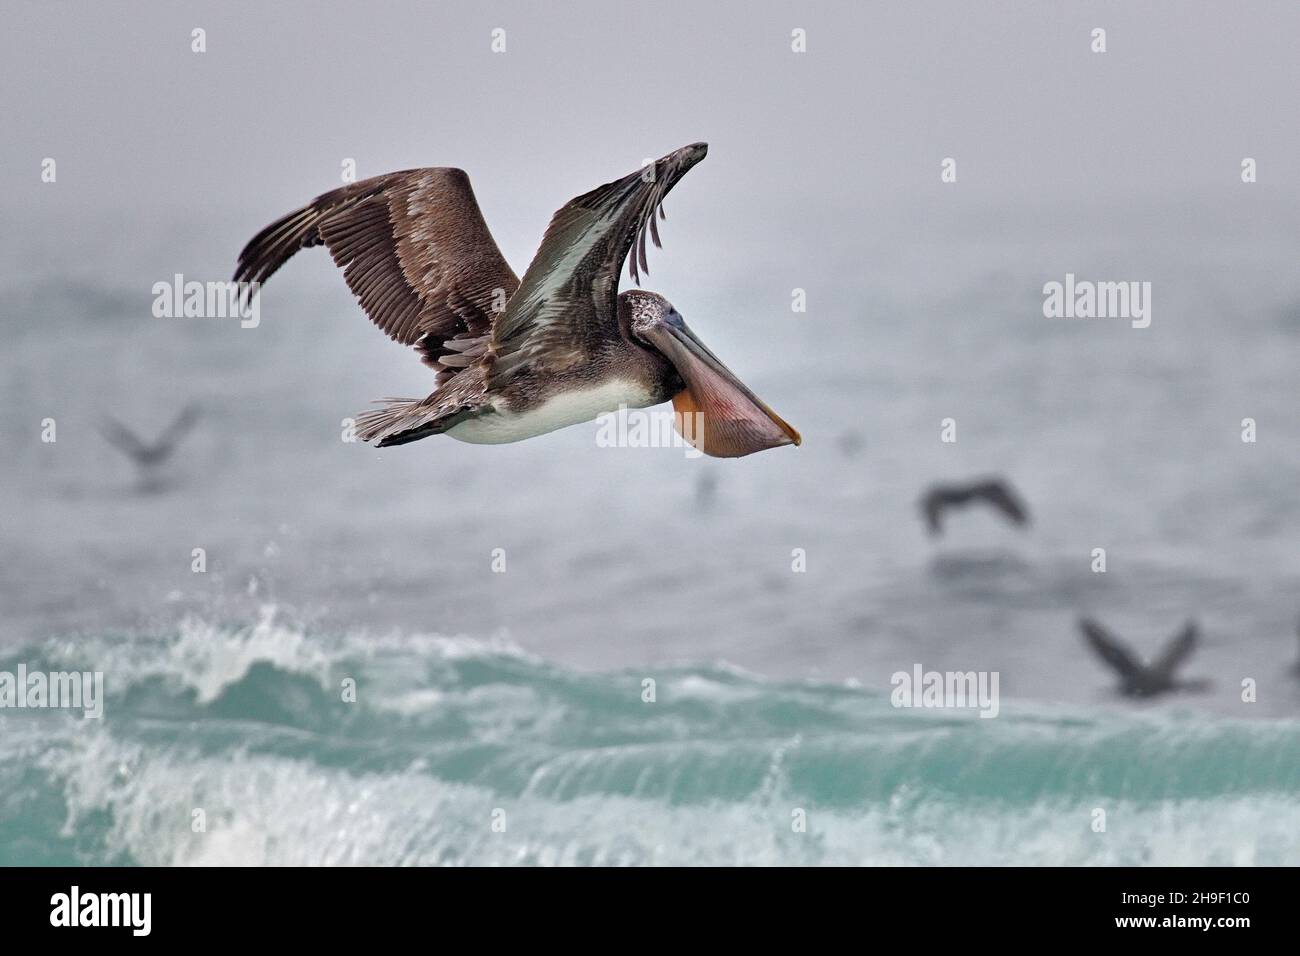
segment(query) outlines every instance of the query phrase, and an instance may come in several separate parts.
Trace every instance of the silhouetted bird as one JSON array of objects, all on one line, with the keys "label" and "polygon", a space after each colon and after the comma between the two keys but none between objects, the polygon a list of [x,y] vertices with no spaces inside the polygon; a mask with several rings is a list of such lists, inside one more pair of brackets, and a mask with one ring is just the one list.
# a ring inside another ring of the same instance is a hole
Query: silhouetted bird
[{"label": "silhouetted bird", "polygon": [[1088,643],[1107,664],[1121,676],[1120,692],[1128,696],[1147,697],[1171,691],[1190,690],[1204,690],[1209,684],[1204,680],[1187,681],[1176,679],[1175,672],[1187,659],[1197,644],[1198,632],[1195,621],[1188,621],[1182,630],[1167,643],[1158,657],[1147,665],[1128,646],[1094,620],[1082,617],[1078,623]]},{"label": "silhouetted bird", "polygon": [[947,509],[980,501],[992,506],[1017,525],[1025,525],[1029,519],[1027,509],[1008,483],[999,478],[991,478],[963,485],[935,485],[928,490],[920,502],[931,535],[941,534],[943,517]]},{"label": "silhouetted bird", "polygon": [[154,442],[146,443],[124,425],[112,418],[106,418],[101,426],[101,432],[107,441],[132,460],[143,470],[148,471],[160,465],[170,458],[181,438],[190,431],[197,420],[199,412],[196,405],[190,404],[178,416]]}]

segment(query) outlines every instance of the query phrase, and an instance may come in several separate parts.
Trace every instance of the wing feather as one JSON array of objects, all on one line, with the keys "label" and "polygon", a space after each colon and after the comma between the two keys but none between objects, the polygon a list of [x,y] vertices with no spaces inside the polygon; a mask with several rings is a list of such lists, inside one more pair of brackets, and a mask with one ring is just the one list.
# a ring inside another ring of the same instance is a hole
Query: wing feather
[{"label": "wing feather", "polygon": [[426,363],[439,370],[439,384],[456,371],[440,361],[446,343],[463,336],[477,338],[489,333],[500,307],[519,288],[519,281],[502,256],[482,216],[466,173],[455,168],[424,168],[391,173],[354,183],[321,195],[310,204],[273,222],[254,237],[240,253],[234,280],[262,284],[300,249],[324,244],[369,318],[387,335],[402,344],[419,344]]}]

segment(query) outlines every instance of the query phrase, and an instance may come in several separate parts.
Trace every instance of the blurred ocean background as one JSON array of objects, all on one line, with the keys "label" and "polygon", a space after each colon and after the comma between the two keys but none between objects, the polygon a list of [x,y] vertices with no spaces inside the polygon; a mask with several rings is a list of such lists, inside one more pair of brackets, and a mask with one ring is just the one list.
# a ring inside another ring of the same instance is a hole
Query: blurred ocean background
[{"label": "blurred ocean background", "polygon": [[[1295,58],[1272,55],[1300,14],[1263,6],[1228,50],[1213,12],[1179,19],[1098,6],[1118,43],[1099,73],[1081,20],[1019,4],[803,15],[810,53],[794,58],[784,7],[730,7],[596,27],[578,9],[547,18],[510,5],[427,14],[407,5],[362,30],[289,3],[247,33],[241,4],[86,13],[79,33],[21,3],[1,44],[8,99],[22,105],[0,147],[6,186],[0,235],[0,509],[0,669],[103,670],[106,714],[0,710],[0,863],[1300,864],[1300,502],[1300,279],[1295,266],[1297,150]],[[265,223],[337,184],[340,161],[358,156],[361,176],[414,165],[464,165],[507,259],[522,273],[553,209],[575,195],[696,138],[711,141],[711,155],[676,188],[645,285],[668,296],[709,346],[804,435],[805,445],[733,461],[687,458],[680,449],[601,449],[592,423],[512,446],[475,446],[438,438],[384,451],[341,441],[342,421],[384,395],[425,395],[433,381],[416,357],[371,328],[323,251],[302,252],[264,290],[258,329],[230,320],[153,318],[154,282],[228,278],[240,246]],[[1134,705],[1079,639],[1078,615],[1093,614],[1150,656],[1189,617],[1204,639],[1184,670],[1211,690]],[[1028,500],[1034,524],[1020,532],[977,510],[953,514],[944,538],[927,538],[915,502],[929,483],[1005,474]],[[1153,322],[1044,319],[1042,285],[1066,276],[1153,283]],[[914,668],[1000,673],[1001,714],[892,708],[889,676]],[[203,412],[158,489],[150,492],[96,429],[109,414],[152,436],[192,400]],[[627,43],[581,72],[554,53]],[[492,60],[487,31],[508,28],[511,52]],[[1238,164],[1258,155],[1262,181],[1242,185]],[[958,157],[958,184],[939,184],[939,159]],[[207,25],[209,53],[189,52],[190,27]],[[612,103],[641,103],[629,116],[605,130]],[[354,55],[367,69],[309,71]],[[42,157],[58,158],[57,183],[40,182]],[[958,442],[940,443],[940,421],[952,417]],[[1242,419],[1257,421],[1258,441],[1241,442]],[[791,312],[792,290],[806,290],[807,313]],[[286,62],[304,32],[316,47]]]}]

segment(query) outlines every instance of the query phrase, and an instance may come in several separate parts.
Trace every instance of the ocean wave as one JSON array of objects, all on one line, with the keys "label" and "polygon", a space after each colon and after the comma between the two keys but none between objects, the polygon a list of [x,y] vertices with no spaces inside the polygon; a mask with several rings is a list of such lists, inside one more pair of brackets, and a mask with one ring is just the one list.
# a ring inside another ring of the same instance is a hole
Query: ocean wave
[{"label": "ocean wave", "polygon": [[0,670],[93,670],[105,674],[104,717],[94,721],[74,711],[8,710],[0,713],[0,863],[281,864],[933,863],[1248,864],[1300,862],[1300,724],[1293,721],[1228,721],[1176,710],[1084,710],[1004,700],[996,720],[966,712],[895,709],[884,695],[841,684],[769,681],[724,664],[690,664],[605,673],[579,673],[530,656],[507,641],[411,634],[322,634],[283,622],[269,609],[248,625],[189,618],[168,634],[80,636],[4,652]]}]

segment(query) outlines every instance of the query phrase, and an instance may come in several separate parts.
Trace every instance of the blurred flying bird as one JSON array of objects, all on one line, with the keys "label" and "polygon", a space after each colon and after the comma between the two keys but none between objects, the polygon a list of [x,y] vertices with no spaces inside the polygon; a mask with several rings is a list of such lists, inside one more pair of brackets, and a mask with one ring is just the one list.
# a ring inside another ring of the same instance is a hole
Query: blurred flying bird
[{"label": "blurred flying bird", "polygon": [[173,454],[179,442],[193,427],[199,416],[198,405],[190,404],[184,408],[176,418],[154,442],[145,442],[120,422],[108,416],[101,422],[100,430],[106,440],[134,462],[144,471],[149,471],[165,463]]},{"label": "blurred flying bird", "polygon": [[436,375],[435,391],[426,398],[385,399],[382,408],[357,415],[358,435],[384,448],[442,433],[472,443],[511,443],[588,420],[623,406],[636,409],[672,400],[682,436],[709,455],[731,458],[802,441],[798,433],[762,402],[696,337],[673,306],[659,294],[641,290],[617,291],[625,259],[634,282],[647,270],[646,235],[658,246],[662,199],[707,152],[707,144],[694,143],[570,201],[555,214],[522,281],[509,268],[486,225],[465,172],[452,168],[422,168],[383,175],[335,189],[265,228],[241,251],[234,278],[255,290],[300,249],[324,244],[369,318],[396,342],[414,346]]},{"label": "blurred flying bird", "polygon": [[1092,619],[1080,618],[1079,625],[1088,644],[1121,677],[1120,692],[1128,696],[1147,697],[1171,691],[1190,690],[1204,690],[1209,684],[1202,680],[1186,681],[1175,678],[1175,672],[1187,659],[1197,644],[1198,630],[1194,621],[1188,621],[1180,632],[1168,641],[1160,655],[1148,664],[1143,662],[1129,646]]},{"label": "blurred flying bird", "polygon": [[865,445],[865,440],[860,432],[851,429],[841,432],[837,438],[837,444],[841,453],[844,457],[851,458],[855,457],[861,452]]},{"label": "blurred flying bird", "polygon": [[942,534],[944,513],[950,508],[980,501],[992,506],[1017,525],[1025,525],[1029,519],[1027,510],[1019,497],[1007,482],[998,478],[992,478],[962,485],[934,485],[926,492],[920,503],[931,535]]}]

